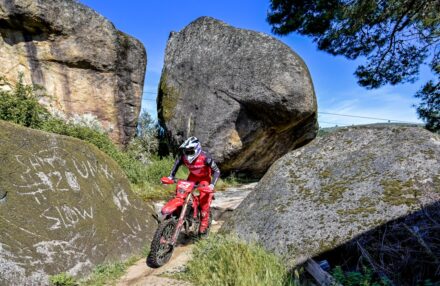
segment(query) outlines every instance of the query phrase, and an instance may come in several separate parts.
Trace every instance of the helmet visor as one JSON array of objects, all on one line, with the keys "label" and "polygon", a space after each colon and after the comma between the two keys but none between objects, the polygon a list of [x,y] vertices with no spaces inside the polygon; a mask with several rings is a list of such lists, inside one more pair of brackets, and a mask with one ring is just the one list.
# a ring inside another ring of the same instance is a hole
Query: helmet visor
[{"label": "helmet visor", "polygon": [[195,149],[193,148],[187,148],[183,150],[183,153],[188,156],[191,156],[195,154]]}]

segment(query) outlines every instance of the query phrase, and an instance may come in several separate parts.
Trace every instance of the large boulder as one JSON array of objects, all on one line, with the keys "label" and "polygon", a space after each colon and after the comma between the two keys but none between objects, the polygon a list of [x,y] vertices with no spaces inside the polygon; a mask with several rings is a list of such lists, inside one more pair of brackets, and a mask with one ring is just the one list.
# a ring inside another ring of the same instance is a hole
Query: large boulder
[{"label": "large boulder", "polygon": [[183,141],[187,136],[196,136],[201,140],[202,144],[214,157],[224,172],[238,171],[257,176],[263,174],[274,161],[289,151],[310,141],[315,137],[317,130],[316,114],[317,110],[316,99],[310,74],[303,60],[285,44],[265,34],[236,28],[210,17],[201,17],[190,24],[178,33],[171,33],[167,45],[164,65],[159,88],[158,103],[159,119],[166,129],[174,147]]},{"label": "large boulder", "polygon": [[21,71],[24,75],[25,82],[43,86],[48,96],[43,101],[52,111],[70,118],[77,115],[90,114],[96,116],[103,124],[104,128],[111,130],[111,138],[118,143],[125,144],[134,136],[139,113],[146,66],[146,54],[144,46],[137,40],[117,30],[112,23],[91,9],[73,0],[0,0],[0,74],[13,84]]},{"label": "large boulder", "polygon": [[[259,183],[255,191],[248,196],[237,209],[230,220],[225,223],[223,230],[237,233],[242,239],[259,241],[268,249],[280,255],[289,267],[299,265],[307,259],[321,254],[345,243],[358,239],[358,247],[368,240],[362,240],[362,235],[367,233],[379,240],[372,248],[371,256],[377,251],[386,249],[389,237],[403,232],[404,239],[392,242],[399,247],[387,249],[396,256],[391,262],[382,256],[382,260],[388,268],[403,264],[415,266],[405,255],[416,255],[414,251],[397,255],[405,246],[422,248],[418,250],[423,259],[417,261],[420,266],[427,256],[420,244],[424,239],[427,246],[431,242],[436,243],[431,252],[439,258],[440,250],[436,241],[440,232],[440,226],[434,221],[439,221],[440,213],[440,136],[418,127],[386,126],[347,127],[316,139],[308,145],[289,153],[274,163]],[[388,228],[379,233],[374,231],[391,222]],[[402,268],[393,273],[403,273],[407,270]]]},{"label": "large boulder", "polygon": [[0,123],[0,285],[48,285],[48,276],[66,271],[75,276],[84,276],[97,264],[126,258],[133,254],[138,254],[142,248],[149,243],[156,226],[152,215],[154,211],[152,206],[141,201],[132,194],[128,180],[116,162],[93,146],[80,140],[29,129],[1,121]]}]

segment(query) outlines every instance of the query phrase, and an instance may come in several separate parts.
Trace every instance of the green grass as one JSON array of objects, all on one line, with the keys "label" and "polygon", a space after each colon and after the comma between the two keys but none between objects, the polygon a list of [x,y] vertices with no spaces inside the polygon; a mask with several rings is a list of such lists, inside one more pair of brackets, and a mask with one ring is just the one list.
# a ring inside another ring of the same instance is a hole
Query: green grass
[{"label": "green grass", "polygon": [[[173,166],[174,162],[174,158],[170,156],[160,159],[155,157],[151,162],[146,168],[144,180],[141,184],[133,185],[132,186],[133,191],[143,199],[148,201],[149,200],[165,200],[170,198],[174,195],[175,191],[175,185],[163,185],[159,182],[161,177],[168,176]],[[180,167],[175,178],[186,179],[188,175],[188,170],[184,167]]]},{"label": "green grass", "polygon": [[256,244],[248,244],[232,236],[213,235],[196,243],[193,252],[193,258],[188,262],[186,271],[178,275],[178,278],[190,281],[196,285],[232,285],[236,286],[259,285],[271,285],[275,286],[280,285],[296,285],[278,257],[265,251],[264,248]]},{"label": "green grass", "polygon": [[140,259],[140,256],[134,256],[123,262],[118,262],[99,265],[95,268],[90,276],[80,281],[79,280],[79,285],[84,286],[99,286],[113,284],[112,282],[115,282],[126,273],[126,270],[132,265]]},{"label": "green grass", "polygon": [[149,247],[144,247],[141,254],[132,256],[128,259],[124,261],[120,261],[111,263],[107,263],[96,266],[90,275],[80,280],[77,280],[67,273],[64,272],[56,275],[50,276],[50,281],[51,285],[58,286],[95,286],[112,285],[116,283],[118,279],[122,277],[126,272],[128,268],[136,263],[140,259],[147,256],[149,252]]},{"label": "green grass", "polygon": [[223,191],[230,187],[237,187],[246,184],[257,182],[259,180],[249,178],[247,177],[238,176],[234,174],[232,174],[228,176],[229,177],[219,179],[216,185],[216,190],[219,191]]}]

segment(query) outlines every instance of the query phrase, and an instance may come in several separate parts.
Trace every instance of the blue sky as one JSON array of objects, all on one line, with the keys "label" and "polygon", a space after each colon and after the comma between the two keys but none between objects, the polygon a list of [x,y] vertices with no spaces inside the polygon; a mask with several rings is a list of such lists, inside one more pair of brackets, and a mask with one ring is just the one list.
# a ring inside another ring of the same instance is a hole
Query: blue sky
[{"label": "blue sky", "polygon": [[411,122],[420,122],[412,105],[419,102],[413,96],[426,80],[432,77],[428,67],[422,68],[419,81],[413,84],[389,86],[374,90],[368,90],[357,85],[353,72],[362,60],[350,61],[340,56],[336,57],[317,50],[316,46],[310,38],[293,34],[283,37],[279,37],[272,34],[270,25],[266,22],[266,16],[269,5],[269,0],[224,0],[220,1],[180,0],[131,0],[127,1],[115,0],[110,1],[94,0],[80,0],[80,2],[92,8],[113,22],[118,29],[139,39],[146,47],[148,60],[142,107],[156,118],[156,102],[157,88],[163,63],[166,44],[170,31],[179,31],[192,21],[201,16],[211,16],[236,27],[253,30],[270,34],[288,45],[302,57],[308,66],[311,73],[318,101],[319,123],[323,127],[382,122],[382,120],[347,117],[325,114],[330,113],[343,114]]}]

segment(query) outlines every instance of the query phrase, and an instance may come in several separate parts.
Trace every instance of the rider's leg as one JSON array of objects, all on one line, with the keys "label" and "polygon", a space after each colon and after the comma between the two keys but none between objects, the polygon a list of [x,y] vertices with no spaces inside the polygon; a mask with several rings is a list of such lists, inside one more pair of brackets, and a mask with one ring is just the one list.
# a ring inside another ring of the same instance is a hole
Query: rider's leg
[{"label": "rider's leg", "polygon": [[199,229],[199,233],[206,233],[208,226],[209,228],[209,223],[210,207],[212,200],[213,197],[213,193],[205,192],[201,192],[200,195],[200,203],[201,217],[201,221]]}]

